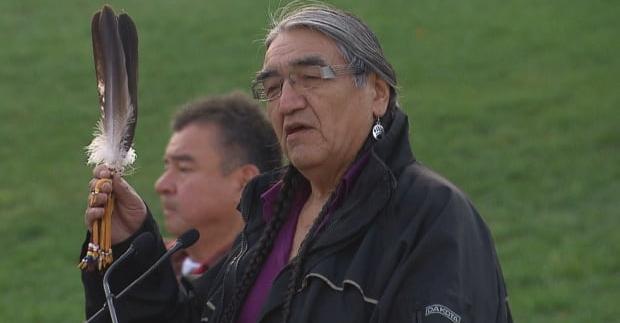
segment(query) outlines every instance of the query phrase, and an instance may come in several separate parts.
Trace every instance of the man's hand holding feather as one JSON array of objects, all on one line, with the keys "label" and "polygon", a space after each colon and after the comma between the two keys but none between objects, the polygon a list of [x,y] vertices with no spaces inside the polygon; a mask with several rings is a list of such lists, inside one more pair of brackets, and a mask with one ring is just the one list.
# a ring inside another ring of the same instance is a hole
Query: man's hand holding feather
[{"label": "man's hand holding feather", "polygon": [[117,244],[127,239],[137,231],[142,225],[146,217],[147,208],[138,193],[117,173],[113,175],[109,168],[103,165],[98,165],[93,172],[93,178],[89,183],[91,191],[95,193],[95,183],[101,179],[111,179],[111,183],[104,183],[99,187],[100,192],[95,194],[91,193],[88,200],[88,206],[85,213],[85,222],[90,231],[95,220],[102,219],[109,192],[114,191],[115,197],[115,204],[112,219],[112,244]]}]

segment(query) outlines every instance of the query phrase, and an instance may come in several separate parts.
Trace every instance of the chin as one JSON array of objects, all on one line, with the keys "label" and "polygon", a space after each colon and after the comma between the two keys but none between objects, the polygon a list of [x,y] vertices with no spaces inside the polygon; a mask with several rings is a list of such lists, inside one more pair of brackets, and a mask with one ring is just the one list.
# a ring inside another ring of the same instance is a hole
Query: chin
[{"label": "chin", "polygon": [[291,164],[296,168],[301,171],[319,166],[320,166],[324,158],[317,158],[318,156],[310,154],[291,154],[288,158]]}]

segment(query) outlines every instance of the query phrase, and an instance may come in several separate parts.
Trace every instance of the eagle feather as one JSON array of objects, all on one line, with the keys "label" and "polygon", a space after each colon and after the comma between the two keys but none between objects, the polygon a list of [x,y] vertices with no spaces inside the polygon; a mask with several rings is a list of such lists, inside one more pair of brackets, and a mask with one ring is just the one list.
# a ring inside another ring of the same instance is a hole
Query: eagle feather
[{"label": "eagle feather", "polygon": [[91,23],[95,69],[101,114],[95,133],[95,137],[87,148],[88,156],[88,164],[104,164],[111,168],[121,172],[135,161],[136,155],[133,147],[133,141],[137,119],[138,41],[136,26],[127,14],[116,15],[109,6],[105,6],[94,15]]}]

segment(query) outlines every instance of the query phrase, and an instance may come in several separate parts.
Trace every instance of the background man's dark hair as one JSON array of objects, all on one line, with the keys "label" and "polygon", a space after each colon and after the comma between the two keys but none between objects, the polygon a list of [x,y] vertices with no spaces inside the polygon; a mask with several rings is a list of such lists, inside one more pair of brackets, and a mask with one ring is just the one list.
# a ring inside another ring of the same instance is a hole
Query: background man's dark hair
[{"label": "background man's dark hair", "polygon": [[221,166],[224,174],[241,165],[250,163],[256,165],[262,173],[280,167],[282,162],[281,151],[275,133],[258,103],[242,92],[236,91],[229,94],[204,98],[190,103],[183,107],[174,117],[172,123],[172,131],[177,132],[190,125],[198,124],[218,126],[218,144],[224,159]]}]

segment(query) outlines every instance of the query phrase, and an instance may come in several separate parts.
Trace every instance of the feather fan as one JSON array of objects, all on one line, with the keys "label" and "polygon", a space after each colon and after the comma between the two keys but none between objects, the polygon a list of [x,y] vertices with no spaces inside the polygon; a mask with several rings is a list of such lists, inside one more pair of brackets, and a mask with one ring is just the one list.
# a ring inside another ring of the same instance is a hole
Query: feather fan
[{"label": "feather fan", "polygon": [[[138,40],[136,26],[127,14],[116,15],[109,6],[105,6],[94,15],[91,24],[95,68],[101,115],[93,140],[87,148],[89,164],[104,164],[115,171],[122,173],[134,162],[136,156],[132,147],[137,118]],[[111,219],[114,207],[114,192],[108,194],[103,216],[92,224],[91,239],[85,256],[77,266],[82,269],[89,271],[97,268],[102,271],[113,262],[111,237],[112,223]],[[94,197],[101,192],[102,185],[111,180],[106,178],[97,180],[89,199],[89,206],[93,205]]]},{"label": "feather fan", "polygon": [[95,69],[101,114],[93,140],[87,148],[89,164],[104,164],[120,173],[134,162],[136,155],[132,147],[137,118],[138,40],[136,26],[127,14],[116,15],[109,6],[105,6],[94,15],[91,23]]}]

